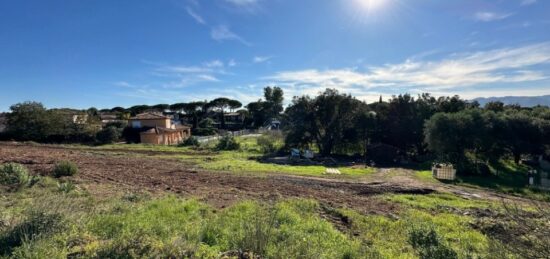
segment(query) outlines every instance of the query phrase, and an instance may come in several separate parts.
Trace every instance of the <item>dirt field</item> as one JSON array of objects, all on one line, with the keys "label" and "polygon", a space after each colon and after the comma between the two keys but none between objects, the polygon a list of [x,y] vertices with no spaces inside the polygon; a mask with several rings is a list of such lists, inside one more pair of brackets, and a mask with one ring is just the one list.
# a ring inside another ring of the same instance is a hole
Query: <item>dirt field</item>
[{"label": "dirt field", "polygon": [[[197,170],[193,165],[170,159],[163,159],[153,156],[163,152],[137,152],[121,150],[108,151],[65,148],[57,146],[20,144],[0,142],[0,163],[13,162],[24,164],[35,173],[47,176],[57,161],[66,160],[75,162],[80,170],[76,181],[92,193],[97,192],[94,188],[99,184],[114,186],[117,190],[132,191],[146,190],[154,193],[171,192],[187,197],[195,197],[221,208],[243,199],[257,199],[267,201],[274,201],[280,198],[298,197],[316,199],[331,206],[339,207],[343,206],[352,208],[365,213],[387,213],[396,209],[395,204],[373,197],[374,195],[388,193],[407,193],[426,194],[436,191],[465,192],[456,188],[424,183],[412,179],[404,174],[388,177],[384,175],[387,171],[381,170],[377,174],[366,179],[344,181],[335,179],[292,176],[277,174],[264,174],[260,176]],[[482,192],[480,196],[493,196]]]}]

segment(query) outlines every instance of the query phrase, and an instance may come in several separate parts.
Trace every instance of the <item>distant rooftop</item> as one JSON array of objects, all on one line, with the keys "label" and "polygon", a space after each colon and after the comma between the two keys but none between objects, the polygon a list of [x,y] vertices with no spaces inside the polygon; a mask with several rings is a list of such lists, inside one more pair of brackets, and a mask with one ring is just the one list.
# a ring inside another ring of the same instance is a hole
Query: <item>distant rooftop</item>
[{"label": "distant rooftop", "polygon": [[149,120],[164,119],[168,119],[170,118],[161,114],[149,112],[147,113],[142,113],[130,118],[130,119],[135,120]]}]

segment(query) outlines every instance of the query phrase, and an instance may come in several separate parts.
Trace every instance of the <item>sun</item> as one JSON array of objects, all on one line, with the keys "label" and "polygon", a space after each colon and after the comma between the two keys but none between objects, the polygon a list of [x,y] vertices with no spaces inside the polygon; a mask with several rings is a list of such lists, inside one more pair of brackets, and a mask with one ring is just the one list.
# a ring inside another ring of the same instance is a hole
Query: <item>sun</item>
[{"label": "sun", "polygon": [[359,6],[365,9],[369,12],[375,11],[383,8],[386,4],[388,0],[355,0]]}]

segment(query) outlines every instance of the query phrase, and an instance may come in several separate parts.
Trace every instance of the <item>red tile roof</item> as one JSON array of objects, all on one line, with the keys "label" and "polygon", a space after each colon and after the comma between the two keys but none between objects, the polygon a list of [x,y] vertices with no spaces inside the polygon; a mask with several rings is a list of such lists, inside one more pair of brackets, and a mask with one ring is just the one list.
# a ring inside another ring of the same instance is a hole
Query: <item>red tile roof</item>
[{"label": "red tile roof", "polygon": [[166,119],[170,119],[170,118],[161,114],[151,113],[150,112],[148,113],[137,114],[136,116],[129,118],[132,120],[151,120]]}]

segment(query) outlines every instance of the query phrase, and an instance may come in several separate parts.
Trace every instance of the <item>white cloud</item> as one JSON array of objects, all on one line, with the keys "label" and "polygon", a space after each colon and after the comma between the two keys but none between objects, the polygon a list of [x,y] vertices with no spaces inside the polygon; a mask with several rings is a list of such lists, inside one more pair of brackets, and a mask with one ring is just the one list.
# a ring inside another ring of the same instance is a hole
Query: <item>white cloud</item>
[{"label": "white cloud", "polygon": [[537,3],[537,0],[522,0],[520,4],[522,6],[526,6],[531,5]]},{"label": "white cloud", "polygon": [[228,65],[229,67],[233,67],[237,65],[236,61],[234,59],[230,59],[232,60],[229,60]]},{"label": "white cloud", "polygon": [[260,9],[259,0],[225,0],[226,3],[230,4],[231,8],[232,6],[234,10],[242,11],[254,14],[258,12]]},{"label": "white cloud", "polygon": [[206,62],[205,61],[204,66],[211,68],[215,68],[224,67],[224,63],[222,61],[218,60],[211,60],[213,61]]},{"label": "white cloud", "polygon": [[510,17],[513,14],[509,13],[505,13],[485,12],[478,12],[476,13],[475,13],[473,18],[477,21],[488,22],[500,20]]},{"label": "white cloud", "polygon": [[114,82],[113,85],[121,87],[130,88],[134,88],[135,86],[125,81],[117,81],[119,82]]},{"label": "white cloud", "polygon": [[186,74],[195,73],[205,73],[212,72],[212,69],[206,67],[198,66],[175,66],[169,65],[167,66],[162,66],[156,69],[157,72],[174,73]]},{"label": "white cloud", "polygon": [[215,82],[219,82],[220,80],[214,76],[206,74],[200,74],[202,75],[197,75],[197,78],[200,79],[204,80],[205,81]]},{"label": "white cloud", "polygon": [[268,61],[274,57],[270,56],[256,56],[253,58],[253,62],[256,63],[262,63]]},{"label": "white cloud", "polygon": [[318,87],[322,89],[327,87],[341,89],[346,91],[355,89],[366,90],[376,88],[402,88],[407,89],[418,88],[431,91],[436,90],[453,89],[459,87],[468,87],[485,84],[500,83],[513,83],[537,81],[550,78],[550,72],[537,71],[533,66],[550,63],[550,42],[514,48],[507,48],[469,53],[455,54],[445,59],[432,61],[418,61],[410,58],[399,64],[391,64],[369,68],[363,72],[353,69],[346,68],[320,71],[315,69],[311,69],[296,71],[283,71],[265,79],[273,80],[278,83],[300,87],[314,88]]},{"label": "white cloud", "polygon": [[206,61],[198,65],[187,66],[181,65],[170,65],[147,61],[146,64],[153,66],[151,73],[157,77],[156,82],[148,84],[142,84],[138,85],[130,83],[126,81],[120,81],[112,84],[114,85],[131,90],[127,92],[131,95],[137,95],[151,93],[153,89],[167,89],[165,90],[183,88],[203,83],[214,83],[223,81],[219,77],[227,75],[223,61],[217,60]]},{"label": "white cloud", "polygon": [[206,23],[202,16],[201,16],[195,12],[194,12],[192,8],[188,7],[186,9],[187,12],[197,23],[205,25]]},{"label": "white cloud", "polygon": [[211,30],[211,38],[217,41],[234,40],[238,41],[244,44],[245,45],[250,46],[251,44],[235,33],[231,31],[229,27],[225,25],[218,25],[220,26],[213,27]]}]

